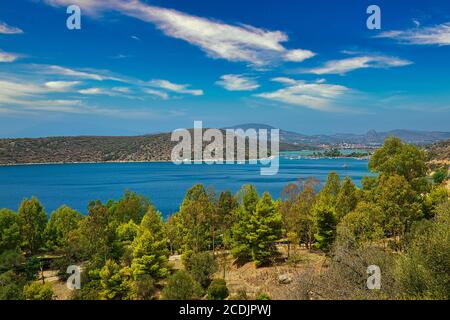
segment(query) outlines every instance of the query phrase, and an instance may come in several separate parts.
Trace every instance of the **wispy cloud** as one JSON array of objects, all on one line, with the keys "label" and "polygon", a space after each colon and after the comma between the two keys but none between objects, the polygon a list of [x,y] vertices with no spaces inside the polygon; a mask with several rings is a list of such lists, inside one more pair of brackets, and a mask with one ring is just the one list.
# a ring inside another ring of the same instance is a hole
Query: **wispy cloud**
[{"label": "wispy cloud", "polygon": [[450,21],[436,26],[420,27],[420,23],[416,24],[417,27],[413,29],[403,30],[396,30],[383,32],[376,36],[376,38],[388,38],[396,40],[401,43],[407,44],[420,45],[432,45],[445,46],[450,45]]},{"label": "wispy cloud", "polygon": [[45,83],[45,86],[50,89],[56,91],[65,91],[71,88],[76,85],[80,84],[82,82],[76,81],[49,81]]},{"label": "wispy cloud", "polygon": [[319,75],[326,74],[345,74],[351,71],[359,69],[372,68],[384,68],[401,67],[409,65],[414,62],[396,57],[377,55],[364,55],[362,56],[357,56],[343,59],[339,60],[332,60],[327,62],[322,66],[314,68],[300,70],[300,72],[306,73],[310,73]]},{"label": "wispy cloud", "polygon": [[[127,15],[153,24],[165,34],[171,37],[183,40],[198,47],[211,57],[240,62],[246,62],[256,66],[263,66],[278,61],[289,61],[300,62],[316,55],[312,51],[303,49],[288,49],[281,44],[288,41],[288,36],[282,31],[271,31],[243,24],[234,25],[210,19],[187,14],[179,11],[150,5],[137,0],[114,0],[110,1],[88,0],[79,0],[80,5],[89,13],[97,13],[103,10],[115,10]],[[50,5],[66,5],[78,2],[73,0],[46,0]]]},{"label": "wispy cloud", "polygon": [[24,31],[17,27],[15,27],[10,26],[4,22],[0,21],[0,34],[22,34],[23,32]]},{"label": "wispy cloud", "polygon": [[185,84],[176,84],[171,82],[167,80],[155,79],[157,80],[152,80],[147,83],[149,86],[166,90],[182,94],[187,94],[196,96],[200,96],[204,94],[203,90],[195,89],[188,89],[189,85]]},{"label": "wispy cloud", "polygon": [[258,83],[252,78],[250,78],[244,75],[236,74],[227,74],[221,76],[219,81],[215,83],[223,87],[229,91],[249,91],[254,90],[260,87]]},{"label": "wispy cloud", "polygon": [[152,117],[159,116],[155,111],[135,108],[109,107],[97,106],[94,104],[88,105],[83,101],[79,99],[61,99],[50,97],[49,94],[60,92],[61,86],[51,82],[48,82],[42,85],[32,82],[20,80],[6,80],[0,79],[0,113],[3,115],[17,115],[30,114],[41,115],[42,112],[49,112],[79,114],[97,114],[115,117],[126,118],[134,118],[141,119],[144,117]]},{"label": "wispy cloud", "polygon": [[79,103],[79,100],[49,100],[46,96],[48,93],[60,91],[60,87],[56,89],[53,85],[47,86],[46,84],[42,85],[30,82],[19,81],[1,80],[0,78],[0,103],[19,105],[36,105],[34,106],[43,105],[74,105]]},{"label": "wispy cloud", "polygon": [[108,95],[108,92],[101,88],[94,87],[90,88],[82,89],[78,91],[80,94],[87,95]]},{"label": "wispy cloud", "polygon": [[0,62],[13,62],[20,58],[20,55],[13,53],[8,53],[0,50]]},{"label": "wispy cloud", "polygon": [[125,82],[127,81],[118,77],[106,74],[106,72],[102,72],[97,70],[77,70],[59,66],[55,65],[46,66],[40,65],[35,65],[35,67],[39,68],[42,73],[55,75],[59,75],[71,77],[79,79],[87,79],[101,81],[109,80],[121,82]]},{"label": "wispy cloud", "polygon": [[167,100],[169,97],[169,95],[165,92],[158,90],[148,88],[143,90],[144,92],[150,95],[158,97],[164,100]]},{"label": "wispy cloud", "polygon": [[342,110],[335,105],[340,98],[341,98],[351,90],[344,86],[331,84],[327,84],[322,82],[308,82],[284,77],[272,78],[273,81],[283,84],[285,87],[275,91],[257,94],[254,96],[266,99],[280,102],[296,106],[322,111],[334,112]]}]

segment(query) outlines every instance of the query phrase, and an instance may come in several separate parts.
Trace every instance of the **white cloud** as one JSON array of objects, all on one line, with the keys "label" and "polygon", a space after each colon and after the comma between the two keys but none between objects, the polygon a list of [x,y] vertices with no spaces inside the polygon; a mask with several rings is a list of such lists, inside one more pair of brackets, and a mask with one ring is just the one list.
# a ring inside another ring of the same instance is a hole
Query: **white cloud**
[{"label": "white cloud", "polygon": [[176,84],[166,80],[156,79],[157,80],[152,80],[147,83],[149,86],[162,89],[182,94],[188,94],[196,96],[200,96],[204,94],[202,90],[192,89],[188,89],[189,85],[183,84]]},{"label": "white cloud", "polygon": [[156,96],[164,100],[167,100],[169,97],[169,95],[165,92],[159,90],[151,89],[148,88],[143,90],[144,92],[151,95]]},{"label": "white cloud", "polygon": [[316,54],[308,50],[296,49],[295,50],[291,50],[285,53],[284,58],[287,61],[300,62],[310,58],[314,57]]},{"label": "white cloud", "polygon": [[127,87],[115,87],[111,88],[111,90],[116,92],[126,94],[131,93],[131,90]]},{"label": "white cloud", "polygon": [[0,80],[0,103],[27,106],[49,106],[76,105],[81,102],[78,100],[66,100],[62,99],[58,100],[50,100],[44,95],[55,91],[55,88],[51,88],[45,85],[39,85],[34,83],[5,80]]},{"label": "white cloud", "polygon": [[21,57],[18,55],[17,54],[4,52],[0,50],[0,62],[13,62],[17,60],[17,59]]},{"label": "white cloud", "polygon": [[227,74],[220,77],[221,80],[220,80],[215,83],[223,87],[227,90],[232,91],[250,91],[256,89],[260,87],[259,85],[254,79],[246,77],[247,76],[236,74]]},{"label": "white cloud", "polygon": [[78,91],[80,94],[87,95],[105,95],[109,93],[100,88],[93,87],[93,88],[82,89]]},{"label": "white cloud", "polygon": [[[165,34],[171,37],[183,40],[198,47],[207,53],[209,57],[239,62],[246,62],[256,66],[264,66],[276,61],[292,61],[299,62],[315,56],[311,50],[297,49],[291,50],[286,48],[281,44],[288,41],[288,36],[282,31],[271,31],[247,25],[233,25],[210,19],[191,15],[178,11],[149,5],[137,0],[81,0],[77,2],[89,13],[95,14],[104,10],[115,10],[127,15],[153,24]],[[47,0],[48,4],[64,6],[74,3],[74,0]]]},{"label": "white cloud", "polygon": [[0,34],[22,34],[23,32],[24,31],[19,28],[10,26],[4,22],[0,21]]},{"label": "white cloud", "polygon": [[395,57],[376,55],[366,55],[364,56],[359,56],[347,58],[339,60],[333,60],[326,62],[323,66],[315,68],[301,70],[301,72],[306,73],[310,73],[319,75],[326,74],[344,74],[351,71],[359,69],[370,68],[382,68],[399,67],[406,66],[411,64],[413,62]]},{"label": "white cloud", "polygon": [[450,22],[449,22],[438,25],[429,27],[419,27],[421,23],[416,24],[417,28],[402,31],[398,30],[389,31],[383,32],[376,36],[378,38],[388,38],[396,40],[401,43],[407,44],[424,45],[432,45],[445,46],[450,45]]},{"label": "white cloud", "polygon": [[282,77],[278,77],[271,80],[284,84],[284,88],[271,92],[257,94],[254,96],[262,98],[297,106],[322,111],[340,111],[340,108],[336,107],[337,100],[345,97],[343,96],[351,90],[349,88],[339,85],[313,82],[309,82]]},{"label": "white cloud", "polygon": [[126,82],[126,81],[117,77],[105,74],[100,73],[99,71],[83,70],[77,70],[59,66],[55,65],[49,66],[38,66],[42,68],[42,72],[47,74],[60,75],[72,77],[80,79],[88,79],[100,81],[109,80],[122,82]]},{"label": "white cloud", "polygon": [[50,89],[56,91],[65,91],[76,85],[80,84],[80,82],[78,81],[50,81],[45,83],[45,86]]}]

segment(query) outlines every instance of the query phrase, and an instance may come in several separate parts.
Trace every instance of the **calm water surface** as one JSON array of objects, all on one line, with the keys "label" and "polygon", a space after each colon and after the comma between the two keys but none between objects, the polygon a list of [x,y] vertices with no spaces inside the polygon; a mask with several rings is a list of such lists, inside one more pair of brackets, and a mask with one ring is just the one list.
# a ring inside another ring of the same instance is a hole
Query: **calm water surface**
[{"label": "calm water surface", "polygon": [[16,210],[22,199],[34,195],[42,202],[48,213],[63,204],[67,205],[85,213],[87,205],[90,200],[97,200],[106,201],[110,199],[119,199],[126,189],[148,196],[161,212],[166,215],[177,211],[187,189],[198,182],[211,187],[218,191],[229,190],[236,192],[243,184],[250,183],[254,184],[260,193],[268,190],[274,198],[278,198],[284,186],[290,182],[294,182],[300,177],[306,178],[312,176],[323,182],[330,171],[335,171],[343,177],[349,175],[358,186],[363,176],[368,175],[367,161],[354,159],[298,159],[292,160],[281,158],[279,174],[272,176],[261,176],[259,165],[176,165],[172,163],[112,163],[90,164],[60,164],[13,166],[0,166],[0,208],[8,208]]}]

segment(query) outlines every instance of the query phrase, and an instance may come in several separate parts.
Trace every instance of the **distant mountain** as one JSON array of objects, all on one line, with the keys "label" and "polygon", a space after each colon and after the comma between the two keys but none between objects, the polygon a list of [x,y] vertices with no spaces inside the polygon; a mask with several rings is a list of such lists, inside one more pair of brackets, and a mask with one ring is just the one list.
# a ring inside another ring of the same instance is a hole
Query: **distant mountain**
[{"label": "distant mountain", "polygon": [[[374,130],[370,130],[364,134],[347,134],[343,133],[328,135],[308,135],[280,129],[280,142],[282,142],[297,145],[303,145],[316,146],[324,144],[329,145],[341,144],[345,143],[349,144],[374,145],[381,145],[387,136],[396,136],[408,143],[418,144],[418,145],[435,143],[436,142],[450,139],[450,132],[428,131],[404,130],[397,129],[385,132],[378,132]],[[235,129],[240,128],[244,130],[251,128],[256,129],[275,129],[272,126],[264,124],[249,124],[237,125],[229,128]]]},{"label": "distant mountain", "polygon": [[[28,138],[6,139],[0,139],[0,165],[8,165],[30,163],[66,163],[89,162],[137,162],[160,161],[170,161],[173,148],[178,142],[171,141],[171,133],[160,133],[156,134],[139,136],[86,136],[64,137]],[[280,143],[280,151],[293,151],[302,149],[305,147],[286,143]],[[245,141],[246,150],[248,150],[248,138]],[[203,147],[210,143],[204,142]],[[224,140],[223,145],[227,145]]]},{"label": "distant mountain", "polygon": [[[160,133],[151,135],[133,136],[91,136],[0,139],[0,164],[45,163],[103,162],[170,161],[172,148],[178,143],[171,141],[171,133]],[[395,130],[387,132],[377,132],[373,130],[363,134],[306,135],[280,129],[280,151],[291,151],[309,149],[316,149],[322,145],[335,145],[344,143],[365,146],[376,146],[381,145],[387,136],[396,135],[406,142],[418,144],[431,144],[444,140],[450,139],[450,132],[427,132],[408,130]],[[231,127],[233,129],[274,129],[270,126],[262,124],[245,124]],[[444,152],[446,158],[448,154],[448,143],[434,146],[433,153],[436,157]],[[209,143],[204,142],[204,147]]]}]

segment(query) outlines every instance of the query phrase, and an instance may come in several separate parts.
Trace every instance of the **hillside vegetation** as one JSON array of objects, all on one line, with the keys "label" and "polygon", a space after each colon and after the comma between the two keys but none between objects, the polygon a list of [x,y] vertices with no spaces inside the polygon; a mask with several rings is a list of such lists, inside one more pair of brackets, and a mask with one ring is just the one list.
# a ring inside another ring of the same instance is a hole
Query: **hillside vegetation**
[{"label": "hillside vegetation", "polygon": [[[90,162],[139,162],[162,161],[170,161],[172,149],[178,143],[171,141],[171,133],[162,133],[160,134],[137,136],[88,136],[66,137],[29,138],[11,139],[0,139],[0,165],[6,165],[36,163],[67,163]],[[302,145],[296,145],[280,142],[280,151],[292,151],[304,149]],[[204,142],[203,148],[209,143]],[[226,149],[223,150],[225,155]]]}]

